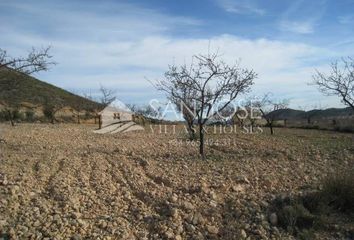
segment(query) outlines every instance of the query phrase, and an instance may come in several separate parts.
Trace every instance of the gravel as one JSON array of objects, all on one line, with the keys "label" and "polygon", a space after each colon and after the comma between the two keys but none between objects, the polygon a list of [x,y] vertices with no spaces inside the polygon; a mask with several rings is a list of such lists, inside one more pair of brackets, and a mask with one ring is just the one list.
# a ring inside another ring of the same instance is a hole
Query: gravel
[{"label": "gravel", "polygon": [[[198,239],[294,239],[286,231],[276,227],[277,223],[277,215],[268,211],[268,205],[278,194],[301,191],[305,187],[317,184],[320,178],[331,169],[351,164],[354,154],[350,148],[352,135],[336,134],[333,141],[331,133],[321,133],[290,130],[278,130],[279,137],[265,134],[256,136],[243,134],[225,136],[236,140],[234,146],[207,146],[208,158],[204,161],[199,158],[196,148],[191,145],[177,146],[169,143],[177,136],[158,135],[147,132],[132,132],[113,135],[97,135],[92,132],[93,126],[73,125],[20,124],[16,127],[2,126],[6,130],[0,145],[0,234],[17,239]],[[329,150],[320,144],[332,141],[341,142],[340,163],[335,155],[336,148]],[[311,143],[314,138],[317,142]]]}]

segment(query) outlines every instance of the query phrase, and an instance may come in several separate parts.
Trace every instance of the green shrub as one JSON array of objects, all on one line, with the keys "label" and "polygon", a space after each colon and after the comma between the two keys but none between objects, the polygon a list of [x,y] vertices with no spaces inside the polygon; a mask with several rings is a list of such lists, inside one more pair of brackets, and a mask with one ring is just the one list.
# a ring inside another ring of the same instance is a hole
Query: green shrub
[{"label": "green shrub", "polygon": [[34,111],[30,110],[27,110],[25,113],[25,120],[31,122],[35,121],[34,120],[35,115]]},{"label": "green shrub", "polygon": [[7,111],[1,110],[0,113],[0,121],[8,121],[8,116],[6,112]]},{"label": "green shrub", "polygon": [[13,120],[21,120],[25,117],[23,117],[23,113],[21,113],[18,109],[14,109],[13,111],[12,109],[12,114],[11,112]]},{"label": "green shrub", "polygon": [[48,120],[52,123],[56,122],[55,121],[55,109],[54,107],[50,105],[45,105],[47,106],[44,106],[43,110],[43,114],[47,120]]}]

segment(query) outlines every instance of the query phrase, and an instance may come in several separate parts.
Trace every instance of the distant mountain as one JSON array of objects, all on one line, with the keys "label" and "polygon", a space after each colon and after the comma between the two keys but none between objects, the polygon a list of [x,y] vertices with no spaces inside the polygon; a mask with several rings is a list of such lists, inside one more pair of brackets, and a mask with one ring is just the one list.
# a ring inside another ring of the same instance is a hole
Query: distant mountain
[{"label": "distant mountain", "polygon": [[347,117],[354,116],[354,111],[349,107],[345,108],[330,108],[322,110],[314,110],[306,111],[290,109],[282,109],[276,110],[268,114],[271,115],[276,120],[298,120],[311,118],[312,119],[330,118],[333,117]]},{"label": "distant mountain", "polygon": [[26,74],[20,73],[9,68],[0,68],[0,109],[2,104],[3,105],[23,107],[29,106],[34,107],[40,107],[49,102],[52,104],[59,104],[63,106],[75,109],[79,107],[81,110],[91,111],[95,109],[100,109],[103,107],[98,103],[74,94],[53,85],[46,83]]}]

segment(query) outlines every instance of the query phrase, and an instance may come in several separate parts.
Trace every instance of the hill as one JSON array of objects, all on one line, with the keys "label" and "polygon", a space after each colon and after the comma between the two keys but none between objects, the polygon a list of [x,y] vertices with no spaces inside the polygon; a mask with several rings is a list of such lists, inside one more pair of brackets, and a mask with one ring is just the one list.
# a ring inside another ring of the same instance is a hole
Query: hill
[{"label": "hill", "polygon": [[31,76],[21,73],[9,68],[0,68],[0,105],[6,105],[12,107],[40,107],[46,104],[59,105],[74,109],[90,111],[101,108],[100,104],[80,96],[76,95],[65,90],[37,79]]},{"label": "hill", "polygon": [[354,116],[354,111],[349,107],[345,108],[330,108],[322,110],[315,109],[315,110],[306,111],[290,109],[282,109],[276,110],[268,114],[272,115],[275,120],[293,120],[310,119],[308,118],[315,119],[330,118],[347,117]]}]

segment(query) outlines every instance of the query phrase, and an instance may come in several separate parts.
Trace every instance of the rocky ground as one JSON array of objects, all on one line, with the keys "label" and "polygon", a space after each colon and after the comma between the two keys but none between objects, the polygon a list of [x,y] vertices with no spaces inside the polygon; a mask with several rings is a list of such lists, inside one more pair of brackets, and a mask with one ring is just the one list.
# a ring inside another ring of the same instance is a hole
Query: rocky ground
[{"label": "rocky ground", "polygon": [[[71,125],[21,124],[15,127],[0,124],[0,202],[0,232],[4,238],[23,239],[203,239],[295,239],[292,235],[277,225],[277,217],[270,209],[271,202],[279,195],[291,193],[296,194],[317,187],[322,177],[329,173],[353,165],[354,153],[354,135],[312,130],[276,129],[276,135],[263,134],[235,134],[213,135],[214,143],[207,147],[207,160],[198,158],[197,149],[193,144],[175,141],[184,134],[161,134],[148,128],[146,132],[131,132],[112,135],[98,135],[93,133],[94,126]],[[331,230],[316,232],[316,239],[345,239],[347,232],[353,230],[353,225],[349,221],[344,229],[338,226]]]}]

